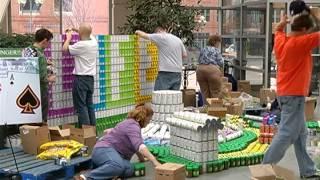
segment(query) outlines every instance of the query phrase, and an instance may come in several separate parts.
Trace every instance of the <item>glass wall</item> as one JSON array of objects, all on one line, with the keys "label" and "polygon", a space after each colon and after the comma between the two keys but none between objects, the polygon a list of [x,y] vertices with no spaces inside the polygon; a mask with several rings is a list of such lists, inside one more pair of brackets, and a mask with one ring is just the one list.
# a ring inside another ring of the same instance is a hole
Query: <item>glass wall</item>
[{"label": "glass wall", "polygon": [[235,66],[231,72],[236,79],[241,80],[247,79],[254,85],[264,85],[264,80],[265,56],[266,55],[265,51],[266,23],[266,1],[251,3],[251,1],[237,0],[238,1],[226,0],[221,0],[220,4],[222,5],[221,10],[222,11],[221,34],[223,39],[221,48],[225,59],[230,61]]}]

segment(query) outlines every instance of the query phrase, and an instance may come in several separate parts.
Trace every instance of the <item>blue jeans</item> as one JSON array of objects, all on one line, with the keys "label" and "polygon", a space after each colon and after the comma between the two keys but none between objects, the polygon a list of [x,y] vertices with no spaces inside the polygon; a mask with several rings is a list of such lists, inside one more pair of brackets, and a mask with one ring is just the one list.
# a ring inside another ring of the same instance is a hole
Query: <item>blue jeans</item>
[{"label": "blue jeans", "polygon": [[286,151],[290,145],[294,145],[295,152],[299,167],[300,175],[303,176],[309,176],[314,174],[316,170],[315,165],[307,153],[306,149],[306,145],[307,131],[305,123],[304,111],[305,97],[301,96],[279,96],[278,100],[281,110],[281,119],[278,132],[274,138],[271,144],[264,157],[263,164],[275,164],[279,162],[283,157]]},{"label": "blue jeans", "polygon": [[94,80],[93,76],[83,76],[75,75],[75,79],[74,81],[72,93],[73,97],[73,102],[76,113],[78,116],[78,122],[80,126],[85,125],[95,125],[96,123],[93,101],[94,84]]},{"label": "blue jeans", "polygon": [[181,82],[181,73],[175,72],[167,72],[161,71],[159,72],[158,73],[157,78],[155,82],[155,86],[154,89],[155,91],[160,90],[180,90]]},{"label": "blue jeans", "polygon": [[122,158],[118,152],[113,148],[109,147],[99,147],[101,148],[96,148],[93,150],[92,157],[93,164],[96,168],[83,175],[88,179],[92,179],[96,180],[105,179],[111,179],[114,177],[118,177],[125,178],[133,176],[134,172],[134,168],[132,164],[127,160]]}]

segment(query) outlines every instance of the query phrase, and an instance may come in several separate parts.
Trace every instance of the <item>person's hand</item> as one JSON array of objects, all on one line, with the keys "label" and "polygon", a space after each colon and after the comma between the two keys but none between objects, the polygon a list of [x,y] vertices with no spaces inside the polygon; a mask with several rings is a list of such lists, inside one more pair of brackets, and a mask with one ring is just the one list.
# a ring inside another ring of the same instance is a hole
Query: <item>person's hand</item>
[{"label": "person's hand", "polygon": [[56,80],[56,76],[54,75],[49,75],[47,79],[49,83],[54,83]]},{"label": "person's hand", "polygon": [[54,63],[52,58],[48,58],[47,61],[47,65],[54,66]]},{"label": "person's hand", "polygon": [[156,160],[154,160],[153,165],[156,167],[160,166],[162,164]]},{"label": "person's hand", "polygon": [[79,30],[75,28],[71,28],[72,31],[79,33]]},{"label": "person's hand", "polygon": [[66,38],[67,40],[71,40],[72,38],[72,31],[73,33],[72,29],[67,29],[66,32]]},{"label": "person's hand", "polygon": [[108,128],[110,129],[105,129],[104,131],[104,135],[106,135],[111,132],[111,130],[114,128]]},{"label": "person's hand", "polygon": [[281,18],[280,23],[286,25],[286,24],[290,23],[290,21],[287,15],[285,13]]}]

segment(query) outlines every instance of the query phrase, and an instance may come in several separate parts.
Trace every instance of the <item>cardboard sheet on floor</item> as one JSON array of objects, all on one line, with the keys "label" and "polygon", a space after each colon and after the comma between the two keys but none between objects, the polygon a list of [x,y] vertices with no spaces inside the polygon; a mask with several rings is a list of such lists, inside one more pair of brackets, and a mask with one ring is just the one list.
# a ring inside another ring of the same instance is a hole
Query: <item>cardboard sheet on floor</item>
[{"label": "cardboard sheet on floor", "polygon": [[296,178],[293,171],[290,170],[277,165],[273,165],[273,166],[269,164],[264,164],[266,165],[259,165],[249,166],[249,169],[251,173],[251,180],[276,180],[278,177],[278,179],[289,180],[296,180]]}]

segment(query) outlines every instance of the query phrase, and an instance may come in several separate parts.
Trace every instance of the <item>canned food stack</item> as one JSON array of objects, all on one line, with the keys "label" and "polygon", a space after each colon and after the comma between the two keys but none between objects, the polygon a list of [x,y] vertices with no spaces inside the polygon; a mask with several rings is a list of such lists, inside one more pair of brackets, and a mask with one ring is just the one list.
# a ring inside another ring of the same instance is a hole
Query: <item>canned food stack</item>
[{"label": "canned food stack", "polygon": [[167,118],[166,121],[170,126],[170,146],[171,154],[180,157],[190,160],[194,162],[202,164],[203,168],[207,162],[215,160],[218,158],[218,127],[220,130],[221,123],[216,117],[210,116],[206,114],[195,113],[189,112],[175,112],[172,118]]},{"label": "canned food stack", "polygon": [[[117,122],[122,119],[117,115],[122,115],[127,113],[134,108],[135,104],[142,102],[150,102],[153,88],[158,69],[158,56],[157,47],[150,41],[140,39],[133,35],[97,35],[96,38],[98,43],[97,60],[97,71],[95,77],[93,100],[97,121],[98,130],[102,132],[104,128],[111,126],[108,120]],[[74,57],[68,53],[62,52],[62,45],[66,37],[65,35],[55,35],[49,46],[45,51],[46,58],[53,60],[56,74],[56,83],[49,88],[49,118],[48,125],[53,126],[64,124],[73,123],[77,121],[74,111],[72,97],[73,76],[74,62]],[[72,36],[71,45],[79,41],[79,36],[75,34]]]},{"label": "canned food stack", "polygon": [[318,169],[319,167],[320,169],[320,121],[307,121],[308,132],[307,143],[307,151],[308,153],[315,163]]},{"label": "canned food stack", "polygon": [[183,103],[182,96],[182,92],[180,91],[172,91],[163,90],[159,91],[153,91],[152,94],[152,108],[154,112],[153,119],[152,117],[152,122],[157,123],[161,123],[165,122],[166,119],[172,117],[172,114],[175,112],[183,111],[184,106]]},{"label": "canned food stack", "polygon": [[153,123],[149,123],[146,127],[142,129],[141,133],[144,140],[144,143],[147,145],[160,145],[169,144],[170,138],[169,126],[167,124]]},{"label": "canned food stack", "polygon": [[265,116],[264,114],[262,125],[260,127],[260,131],[259,142],[262,144],[271,144],[273,138],[277,131],[277,128],[275,122],[276,116],[272,114],[266,114]]}]

